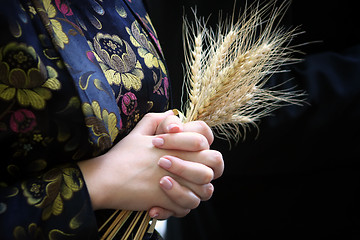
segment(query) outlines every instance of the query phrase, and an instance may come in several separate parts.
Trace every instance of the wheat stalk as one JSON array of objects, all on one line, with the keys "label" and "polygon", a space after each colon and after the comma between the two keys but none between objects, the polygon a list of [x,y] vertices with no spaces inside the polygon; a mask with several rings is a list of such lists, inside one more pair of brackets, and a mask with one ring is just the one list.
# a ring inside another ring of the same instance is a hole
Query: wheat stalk
[{"label": "wheat stalk", "polygon": [[[185,114],[175,111],[182,119],[184,123],[196,120],[203,120],[211,127],[217,130],[218,136],[229,140],[237,140],[241,137],[245,137],[246,130],[249,125],[255,125],[260,118],[266,116],[276,109],[286,104],[300,104],[302,93],[294,91],[279,91],[264,88],[265,84],[272,74],[279,72],[282,65],[292,63],[299,60],[291,58],[291,54],[295,51],[289,44],[296,30],[286,31],[278,27],[277,23],[281,18],[289,3],[285,1],[279,8],[275,8],[276,1],[271,1],[263,6],[253,5],[246,9],[238,21],[234,23],[234,15],[230,21],[220,22],[216,31],[206,26],[206,21],[195,17],[195,25],[190,25],[188,21],[184,18],[184,44],[186,68],[185,91],[188,95],[188,101],[183,105],[182,109]],[[131,211],[117,211],[104,225],[101,230],[114,218],[113,222],[107,229],[102,239],[113,239],[127,221],[131,221],[124,234],[123,239],[133,236],[135,240],[142,239],[146,231],[150,218],[147,212],[132,213]],[[152,232],[157,221],[153,218],[153,223],[147,232]]]}]

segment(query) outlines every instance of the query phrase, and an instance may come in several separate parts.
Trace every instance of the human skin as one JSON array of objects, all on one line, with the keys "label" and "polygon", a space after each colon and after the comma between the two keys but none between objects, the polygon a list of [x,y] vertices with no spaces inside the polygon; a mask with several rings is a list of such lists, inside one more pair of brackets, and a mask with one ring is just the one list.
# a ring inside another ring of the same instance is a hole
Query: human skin
[{"label": "human skin", "polygon": [[84,177],[90,196],[92,204],[94,210],[103,209],[118,209],[139,211],[148,210],[152,218],[165,219],[171,216],[182,217],[186,215],[203,201],[208,200],[213,195],[214,187],[210,182],[223,174],[224,165],[221,153],[210,149],[213,138],[211,130],[204,122],[192,122],[184,124],[170,111],[163,113],[151,113],[146,115],[129,134],[106,153],[98,157],[84,161],[78,163]]}]

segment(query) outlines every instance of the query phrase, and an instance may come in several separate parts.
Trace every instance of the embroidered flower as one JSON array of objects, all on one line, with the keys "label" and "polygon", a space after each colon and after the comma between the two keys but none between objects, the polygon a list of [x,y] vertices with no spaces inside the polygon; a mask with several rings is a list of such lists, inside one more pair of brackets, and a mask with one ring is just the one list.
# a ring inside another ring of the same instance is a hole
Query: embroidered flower
[{"label": "embroidered flower", "polygon": [[30,152],[33,148],[31,144],[24,144],[23,147],[25,151],[26,152]]},{"label": "embroidered flower", "polygon": [[101,110],[99,103],[97,101],[93,101],[91,105],[88,103],[83,103],[83,111],[86,117],[85,118],[86,125],[91,128],[93,133],[97,138],[97,144],[102,150],[106,149],[110,147],[117,136],[120,130],[116,127],[118,119],[114,113],[110,113],[105,109]]},{"label": "embroidered flower", "polygon": [[102,69],[109,83],[118,85],[122,84],[127,90],[133,89],[139,91],[142,85],[141,80],[145,77],[140,63],[136,58],[135,54],[128,43],[120,38],[116,35],[112,35],[99,33],[94,37],[92,45],[90,42],[89,46],[93,48],[94,54]]},{"label": "embroidered flower", "polygon": [[130,36],[130,41],[131,39],[132,44],[138,48],[138,54],[143,58],[145,63],[148,68],[160,68],[163,73],[166,74],[166,69],[164,63],[161,61],[159,56],[154,46],[151,41],[150,42],[146,36],[146,33],[140,28],[139,24],[135,21],[134,21],[131,26],[130,30],[127,26],[126,29],[127,31]]},{"label": "embroidered flower", "polygon": [[23,193],[26,198],[27,196],[28,203],[31,205],[35,205],[41,202],[41,201],[44,197],[45,187],[46,189],[46,183],[45,183],[39,179],[37,179],[27,184],[25,182],[22,184],[22,188],[24,191]]},{"label": "embroidered flower", "polygon": [[33,183],[30,189],[30,193],[31,192],[35,194],[39,194],[41,190],[41,185],[34,183]]},{"label": "embroidered flower", "polygon": [[31,106],[36,109],[42,109],[46,106],[46,101],[52,97],[51,90],[60,90],[61,85],[57,77],[58,75],[55,69],[49,66],[44,65],[36,53],[33,47],[27,45],[22,43],[11,42],[4,47],[0,49],[0,98],[9,101],[16,97],[19,104],[23,106]]},{"label": "embroidered flower", "polygon": [[134,93],[128,92],[122,98],[122,112],[126,115],[130,115],[134,112],[137,107],[137,99]]},{"label": "embroidered flower", "polygon": [[33,136],[33,140],[36,142],[40,142],[44,139],[43,138],[41,134],[34,134]]},{"label": "embroidered flower", "polygon": [[36,118],[34,113],[28,110],[24,109],[21,109],[16,111],[11,115],[10,120],[10,127],[14,132],[19,133],[25,133],[33,130],[37,124],[36,122]]},{"label": "embroidered flower", "polygon": [[70,16],[74,14],[73,13],[70,7],[65,3],[64,4],[62,0],[55,0],[55,3],[60,12],[66,16]]},{"label": "embroidered flower", "polygon": [[[57,46],[63,49],[65,44],[68,44],[69,40],[67,35],[64,32],[61,23],[55,18],[56,16],[56,9],[52,3],[51,5],[51,0],[43,0],[43,8],[37,9],[42,19],[45,23],[46,27],[50,29],[53,34],[53,36]],[[65,8],[64,4],[59,2],[60,1],[55,1],[58,5],[60,12],[65,11],[66,6]],[[72,10],[68,8],[69,10],[70,11]],[[70,14],[70,12],[66,13]]]}]

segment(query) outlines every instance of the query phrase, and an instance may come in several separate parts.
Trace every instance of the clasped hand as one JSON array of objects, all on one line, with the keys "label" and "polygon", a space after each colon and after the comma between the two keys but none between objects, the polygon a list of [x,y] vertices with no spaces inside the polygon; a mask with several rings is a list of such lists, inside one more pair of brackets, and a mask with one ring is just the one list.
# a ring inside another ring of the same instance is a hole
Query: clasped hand
[{"label": "clasped hand", "polygon": [[161,219],[165,219],[171,216],[181,217],[186,215],[202,201],[208,200],[213,195],[214,187],[210,182],[223,174],[224,165],[221,153],[210,149],[210,145],[213,141],[213,135],[211,129],[203,122],[199,121],[183,124],[172,112],[172,110],[164,113],[151,113],[146,115],[129,134],[104,155],[78,163],[83,173],[94,209],[118,209],[139,211],[148,210],[151,217]]}]

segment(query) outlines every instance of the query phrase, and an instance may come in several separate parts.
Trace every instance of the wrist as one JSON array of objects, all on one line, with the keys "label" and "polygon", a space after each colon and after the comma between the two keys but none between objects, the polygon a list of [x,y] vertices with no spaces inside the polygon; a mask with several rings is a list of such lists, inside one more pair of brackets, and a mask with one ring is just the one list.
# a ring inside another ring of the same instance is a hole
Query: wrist
[{"label": "wrist", "polygon": [[85,184],[87,188],[91,201],[92,207],[94,210],[98,210],[106,208],[105,200],[106,198],[106,187],[102,186],[104,181],[100,178],[102,178],[101,174],[100,176],[101,168],[98,163],[99,163],[100,159],[96,158],[95,158],[83,161],[77,163],[81,171],[84,178]]}]

